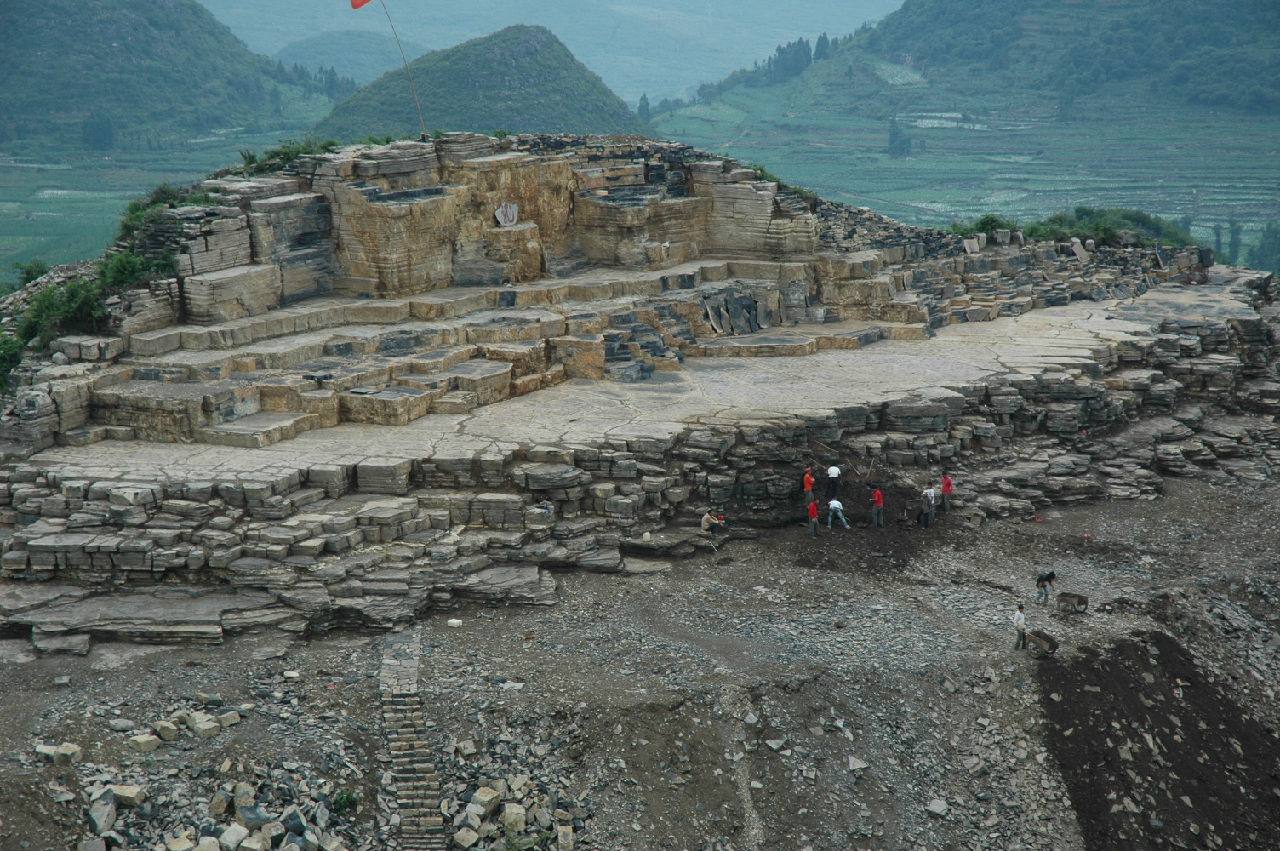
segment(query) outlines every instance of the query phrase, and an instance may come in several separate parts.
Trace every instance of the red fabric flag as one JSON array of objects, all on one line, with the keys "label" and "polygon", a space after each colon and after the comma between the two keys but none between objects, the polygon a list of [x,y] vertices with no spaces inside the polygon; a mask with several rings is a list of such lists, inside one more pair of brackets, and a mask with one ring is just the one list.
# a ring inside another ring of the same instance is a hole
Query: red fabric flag
[{"label": "red fabric flag", "polygon": [[371,0],[351,0],[351,4],[353,9],[358,9],[367,4]]}]

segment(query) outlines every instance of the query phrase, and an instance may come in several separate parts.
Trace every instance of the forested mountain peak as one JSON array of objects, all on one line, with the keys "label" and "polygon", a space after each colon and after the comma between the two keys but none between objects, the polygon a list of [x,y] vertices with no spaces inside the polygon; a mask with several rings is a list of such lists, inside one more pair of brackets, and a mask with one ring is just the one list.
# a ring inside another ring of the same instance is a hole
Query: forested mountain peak
[{"label": "forested mountain peak", "polygon": [[[640,131],[644,126],[636,116],[593,72],[577,61],[555,35],[543,27],[511,26],[493,34],[417,58],[411,64],[428,131],[453,130],[532,132],[612,133]],[[317,133],[345,141],[372,135],[409,135],[418,132],[419,123],[405,70],[392,71],[345,99],[317,128]]]}]

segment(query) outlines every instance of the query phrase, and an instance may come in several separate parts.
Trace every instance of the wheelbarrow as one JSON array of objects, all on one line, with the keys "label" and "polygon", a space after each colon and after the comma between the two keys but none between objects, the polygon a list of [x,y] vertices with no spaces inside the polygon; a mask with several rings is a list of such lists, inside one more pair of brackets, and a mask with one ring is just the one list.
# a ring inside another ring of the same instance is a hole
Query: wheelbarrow
[{"label": "wheelbarrow", "polygon": [[1026,632],[1028,649],[1032,656],[1038,657],[1052,656],[1059,647],[1059,643],[1053,636],[1042,630],[1036,629]]},{"label": "wheelbarrow", "polygon": [[1068,592],[1062,592],[1057,595],[1057,606],[1059,610],[1065,613],[1082,613],[1088,610],[1089,600],[1087,596]]}]

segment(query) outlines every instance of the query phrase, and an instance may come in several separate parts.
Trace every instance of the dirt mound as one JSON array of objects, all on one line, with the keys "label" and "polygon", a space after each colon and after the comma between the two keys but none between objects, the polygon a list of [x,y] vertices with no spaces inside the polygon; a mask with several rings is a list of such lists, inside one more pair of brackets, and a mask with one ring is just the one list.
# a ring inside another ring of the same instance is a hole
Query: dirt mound
[{"label": "dirt mound", "polygon": [[1166,633],[1152,632],[1105,649],[1085,648],[1067,662],[1044,664],[1037,669],[1048,732],[1045,740],[1065,777],[1087,848],[1280,848],[1280,738],[1231,699],[1215,675],[1200,668],[1185,647]]}]

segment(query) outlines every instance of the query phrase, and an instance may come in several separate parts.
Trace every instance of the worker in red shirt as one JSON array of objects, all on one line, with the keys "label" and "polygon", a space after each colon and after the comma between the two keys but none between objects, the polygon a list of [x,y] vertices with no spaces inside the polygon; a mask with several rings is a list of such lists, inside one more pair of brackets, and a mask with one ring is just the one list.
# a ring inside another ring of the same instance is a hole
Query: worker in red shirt
[{"label": "worker in red shirt", "polygon": [[941,490],[943,506],[944,511],[950,512],[951,507],[951,500],[953,493],[953,483],[951,477],[945,471],[941,479]]},{"label": "worker in red shirt", "polygon": [[811,501],[812,489],[816,479],[812,476],[811,467],[806,467],[803,478],[803,490],[807,501]]},{"label": "worker in red shirt", "polygon": [[877,487],[873,491],[871,498],[871,524],[875,527],[884,527],[884,498],[881,489]]},{"label": "worker in red shirt", "polygon": [[810,500],[808,507],[808,519],[811,535],[816,536],[818,527],[818,507],[815,500]]}]

